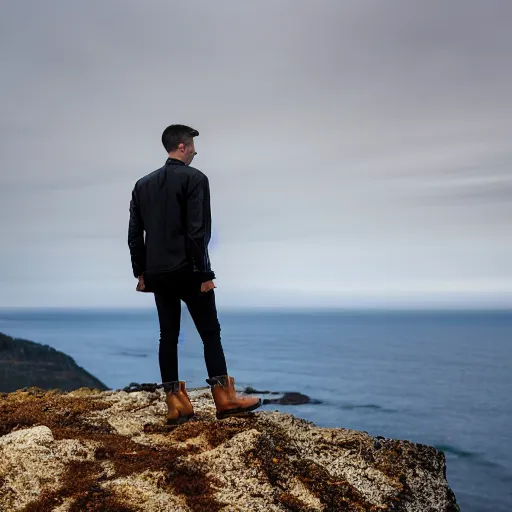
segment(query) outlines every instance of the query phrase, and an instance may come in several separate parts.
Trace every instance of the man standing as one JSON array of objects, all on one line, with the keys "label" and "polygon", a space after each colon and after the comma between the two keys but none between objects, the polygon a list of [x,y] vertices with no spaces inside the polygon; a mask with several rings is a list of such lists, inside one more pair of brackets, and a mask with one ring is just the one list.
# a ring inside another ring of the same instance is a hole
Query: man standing
[{"label": "man standing", "polygon": [[159,358],[160,371],[168,408],[167,424],[176,424],[186,421],[195,415],[186,391],[185,383],[178,378],[178,338],[180,330],[181,301],[185,302],[203,343],[208,379],[216,406],[219,419],[253,410],[262,405],[258,397],[240,397],[236,395],[233,378],[228,375],[221,339],[214,294],[215,273],[211,270],[208,248],[211,235],[211,218],[209,181],[205,174],[189,165],[196,154],[193,138],[199,135],[198,131],[183,125],[170,125],[162,133],[162,143],[169,157],[164,166],[139,179],[134,186],[130,203],[130,213],[128,237],[133,273],[138,280],[137,291],[154,293],[160,327]]}]

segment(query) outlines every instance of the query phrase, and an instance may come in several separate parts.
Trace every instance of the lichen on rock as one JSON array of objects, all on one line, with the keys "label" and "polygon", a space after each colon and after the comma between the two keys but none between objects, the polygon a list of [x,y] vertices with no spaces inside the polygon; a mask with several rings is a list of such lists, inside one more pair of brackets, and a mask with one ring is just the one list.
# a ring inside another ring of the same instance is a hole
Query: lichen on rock
[{"label": "lichen on rock", "polygon": [[327,429],[279,412],[262,411],[218,421],[208,389],[189,390],[197,415],[188,423],[172,428],[165,425],[165,401],[162,389],[135,391],[95,391],[84,388],[68,393],[30,388],[4,395],[0,403],[0,510],[32,512],[50,511],[65,512],[106,510],[128,512],[140,510],[153,512],[188,511],[374,511],[385,510],[417,512],[433,511],[454,512],[459,510],[453,493],[447,484],[445,455],[431,447],[393,439],[375,438],[365,433],[341,428]]}]

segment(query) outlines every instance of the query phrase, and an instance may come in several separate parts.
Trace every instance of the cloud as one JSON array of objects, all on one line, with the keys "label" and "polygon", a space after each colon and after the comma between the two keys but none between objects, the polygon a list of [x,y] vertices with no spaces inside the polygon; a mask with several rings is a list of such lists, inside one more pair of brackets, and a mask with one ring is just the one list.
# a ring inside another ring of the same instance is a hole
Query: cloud
[{"label": "cloud", "polygon": [[180,121],[199,129],[195,164],[211,178],[214,239],[211,259],[224,286],[224,304],[236,304],[248,286],[265,296],[291,297],[290,280],[300,279],[305,299],[325,295],[331,304],[339,300],[327,288],[341,290],[356,275],[350,289],[362,297],[380,283],[397,294],[418,293],[431,283],[443,296],[445,280],[487,283],[492,296],[495,279],[511,282],[512,243],[508,241],[511,190],[510,155],[512,69],[507,65],[512,48],[511,3],[497,0],[414,3],[397,2],[292,1],[245,3],[196,1],[178,5],[162,1],[75,2],[22,0],[4,4],[0,28],[0,56],[4,63],[0,110],[0,236],[9,243],[0,253],[0,266],[9,270],[6,281],[21,287],[15,295],[0,292],[0,304],[29,304],[58,274],[66,283],[45,296],[48,303],[67,303],[71,293],[81,305],[98,303],[93,282],[110,284],[101,304],[134,304],[126,237],[130,191],[137,178],[161,166],[166,156],[159,140],[163,127]]}]

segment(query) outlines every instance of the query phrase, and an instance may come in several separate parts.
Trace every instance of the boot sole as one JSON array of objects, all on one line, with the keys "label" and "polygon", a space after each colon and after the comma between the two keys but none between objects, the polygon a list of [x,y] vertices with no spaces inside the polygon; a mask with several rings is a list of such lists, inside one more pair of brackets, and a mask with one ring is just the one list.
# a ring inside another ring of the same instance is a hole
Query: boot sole
[{"label": "boot sole", "polygon": [[257,403],[252,406],[245,408],[241,408],[233,409],[216,413],[216,418],[220,420],[220,419],[224,419],[233,416],[241,415],[245,413],[250,412],[258,408],[262,405],[262,402],[260,398]]},{"label": "boot sole", "polygon": [[167,419],[167,420],[166,424],[175,426],[176,425],[180,425],[187,422],[188,421],[193,417],[196,415],[193,413],[189,415],[187,415],[181,416],[176,419]]}]

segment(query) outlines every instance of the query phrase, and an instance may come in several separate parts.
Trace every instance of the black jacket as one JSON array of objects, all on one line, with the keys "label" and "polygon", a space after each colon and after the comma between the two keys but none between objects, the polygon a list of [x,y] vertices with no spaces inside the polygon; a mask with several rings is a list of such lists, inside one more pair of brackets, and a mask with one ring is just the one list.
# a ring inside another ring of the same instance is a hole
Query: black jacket
[{"label": "black jacket", "polygon": [[139,179],[134,186],[130,203],[130,215],[128,233],[128,244],[130,251],[133,273],[136,278],[143,273],[167,273],[189,266],[202,282],[214,279],[216,274],[211,270],[208,249],[211,233],[210,193],[208,178],[200,171],[176,159],[169,158],[163,167]]}]

